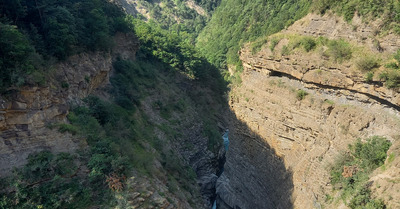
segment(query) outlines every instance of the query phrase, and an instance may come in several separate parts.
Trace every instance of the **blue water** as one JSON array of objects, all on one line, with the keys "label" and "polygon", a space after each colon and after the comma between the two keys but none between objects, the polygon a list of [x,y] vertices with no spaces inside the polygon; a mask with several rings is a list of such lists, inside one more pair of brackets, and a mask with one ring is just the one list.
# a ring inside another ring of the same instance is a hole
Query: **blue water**
[{"label": "blue water", "polygon": [[228,151],[229,145],[229,140],[228,136],[229,132],[229,129],[227,129],[225,133],[222,137],[223,138],[223,142],[225,149],[225,151]]},{"label": "blue water", "polygon": [[[229,129],[227,129],[223,135],[222,137],[223,141],[223,146],[224,144],[225,151],[228,151],[229,147],[229,136],[228,138],[229,133]],[[213,204],[212,209],[217,209],[216,200],[215,200]],[[224,171],[224,167],[222,165],[222,168],[218,176],[218,173],[217,175],[219,178],[220,176],[223,172]],[[225,162],[224,160],[223,165]]]}]

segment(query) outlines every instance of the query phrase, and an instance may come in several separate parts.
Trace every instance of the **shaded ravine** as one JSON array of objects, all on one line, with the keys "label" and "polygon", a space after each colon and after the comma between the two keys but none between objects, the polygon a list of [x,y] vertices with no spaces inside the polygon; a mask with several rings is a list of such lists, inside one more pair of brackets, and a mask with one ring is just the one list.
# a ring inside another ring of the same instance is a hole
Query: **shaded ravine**
[{"label": "shaded ravine", "polygon": [[224,156],[220,161],[221,172],[219,173],[216,185],[215,202],[214,200],[212,209],[244,209],[248,208],[261,209],[270,209],[281,208],[289,209],[293,208],[292,199],[293,185],[292,172],[286,169],[283,161],[263,138],[249,128],[247,124],[237,118],[233,112],[229,112],[230,120],[229,128],[222,137],[224,144]]}]

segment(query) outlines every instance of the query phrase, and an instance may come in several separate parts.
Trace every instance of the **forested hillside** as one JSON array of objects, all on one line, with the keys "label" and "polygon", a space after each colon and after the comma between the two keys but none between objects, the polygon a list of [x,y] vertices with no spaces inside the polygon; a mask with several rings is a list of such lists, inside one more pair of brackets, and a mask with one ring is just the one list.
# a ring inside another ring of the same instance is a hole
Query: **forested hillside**
[{"label": "forested hillside", "polygon": [[0,6],[0,75],[0,91],[3,92],[9,88],[24,85],[33,85],[38,84],[43,86],[46,81],[45,76],[48,66],[59,60],[63,60],[74,54],[86,51],[93,51],[98,50],[107,51],[111,49],[112,45],[112,36],[118,31],[126,32],[128,28],[124,20],[124,13],[115,5],[107,1],[94,0],[84,1],[72,0],[74,1],[53,1],[55,0],[21,1],[1,1]]},{"label": "forested hillside", "polygon": [[150,24],[159,26],[165,30],[177,32],[182,37],[191,43],[195,43],[195,39],[208,22],[217,6],[220,4],[220,0],[179,0],[173,1],[169,0],[153,1],[140,0],[136,1],[129,1],[119,0],[121,4],[131,8],[128,12],[134,13],[137,18],[147,21]]},{"label": "forested hillside", "polygon": [[[69,114],[65,120],[48,122],[45,127],[86,140],[87,145],[85,149],[68,153],[54,153],[46,151],[31,154],[28,158],[25,167],[16,169],[7,179],[2,177],[0,192],[0,208],[41,208],[136,207],[129,198],[137,191],[144,192],[130,183],[134,178],[132,173],[155,188],[147,192],[156,193],[141,204],[143,208],[152,205],[166,205],[185,204],[189,207],[197,208],[204,204],[196,182],[196,173],[178,149],[199,149],[217,153],[220,146],[219,135],[214,108],[221,103],[226,88],[217,68],[210,64],[179,31],[163,29],[162,25],[147,23],[141,20],[126,16],[119,7],[105,0],[69,1],[44,0],[42,1],[4,1],[0,3],[1,18],[0,29],[0,94],[4,95],[17,96],[19,88],[39,86],[53,90],[67,91],[70,87],[67,82],[55,80],[51,75],[59,63],[68,62],[72,55],[94,56],[99,52],[103,52],[104,59],[113,54],[111,50],[115,48],[114,37],[117,32],[135,34],[135,36],[125,36],[139,41],[141,46],[135,61],[122,59],[116,55],[112,59],[114,72],[110,75],[109,86],[100,94],[107,95],[107,99],[92,95],[75,105],[66,104],[69,108]],[[197,134],[205,142],[203,147],[184,140],[194,140],[181,133],[182,126],[193,126]],[[159,119],[150,119],[149,111],[154,112]],[[91,84],[91,77],[86,75],[84,83]],[[163,179],[163,186],[153,183],[159,179]],[[187,114],[200,115],[183,120]],[[189,92],[187,88],[196,89]],[[76,101],[80,98],[71,98]]]},{"label": "forested hillside", "polygon": [[200,50],[212,63],[221,68],[226,68],[228,64],[232,64],[240,68],[238,53],[241,45],[249,41],[253,41],[260,37],[266,36],[277,32],[290,25],[294,22],[308,13],[312,0],[306,0],[297,1],[293,0],[271,1],[264,1],[260,0],[254,1],[223,0],[210,21],[198,37],[197,46]]}]

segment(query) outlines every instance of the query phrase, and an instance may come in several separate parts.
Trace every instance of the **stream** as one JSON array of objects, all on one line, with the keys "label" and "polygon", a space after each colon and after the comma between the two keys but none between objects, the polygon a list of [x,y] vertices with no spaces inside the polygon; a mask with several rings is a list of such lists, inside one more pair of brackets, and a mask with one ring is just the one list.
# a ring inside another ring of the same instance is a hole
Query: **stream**
[{"label": "stream", "polygon": [[[228,151],[229,147],[229,129],[227,129],[223,135],[222,137],[223,141],[224,148],[225,152],[223,155],[223,156],[219,161],[219,168],[220,166],[219,172],[217,172],[218,179],[222,174],[223,174],[225,161],[226,161],[226,152]],[[217,209],[216,198],[215,199],[213,203],[212,208],[213,209]],[[217,194],[214,195],[217,196]]]}]

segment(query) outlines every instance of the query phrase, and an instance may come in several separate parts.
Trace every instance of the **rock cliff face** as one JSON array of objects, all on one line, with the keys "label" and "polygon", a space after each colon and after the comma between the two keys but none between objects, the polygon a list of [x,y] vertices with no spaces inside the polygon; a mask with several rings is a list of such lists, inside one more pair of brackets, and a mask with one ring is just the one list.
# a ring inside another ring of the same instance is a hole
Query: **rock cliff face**
[{"label": "rock cliff face", "polygon": [[[375,135],[385,136],[393,142],[391,153],[399,147],[400,113],[400,97],[397,91],[388,89],[378,83],[372,84],[365,83],[363,74],[354,71],[352,66],[346,65],[329,64],[320,58],[308,55],[278,56],[265,47],[258,53],[253,55],[248,45],[239,53],[244,67],[241,85],[233,88],[230,97],[230,106],[232,113],[230,130],[234,130],[230,136],[231,142],[224,173],[217,183],[217,193],[226,208],[322,208],[347,208],[343,205],[328,205],[325,201],[325,194],[331,190],[328,167],[342,151],[347,150],[347,145],[359,138],[363,139]],[[350,41],[358,41],[357,37],[366,35],[362,33],[348,33],[351,27],[337,17],[310,15],[296,23],[283,33],[307,34],[335,38],[345,38]],[[395,162],[382,174],[374,174],[383,178],[387,182],[394,179],[399,179]],[[398,194],[399,181],[392,186],[386,185],[384,195],[376,191],[373,196],[381,197],[389,194],[393,197]],[[383,39],[382,46],[388,51],[393,51],[399,38]],[[386,204],[394,208],[398,208],[400,203],[386,199]],[[298,98],[297,93],[301,89],[309,94],[303,98]],[[368,29],[357,28],[368,34]]]},{"label": "rock cliff face", "polygon": [[84,140],[68,134],[59,133],[58,130],[53,130],[48,127],[49,123],[65,122],[69,109],[71,104],[77,104],[83,98],[108,84],[109,73],[112,68],[112,59],[118,55],[127,58],[134,57],[138,47],[138,43],[133,37],[127,38],[125,34],[117,34],[115,38],[116,45],[112,53],[96,53],[88,54],[84,53],[70,57],[69,59],[54,66],[48,71],[51,73],[49,82],[47,87],[24,87],[19,92],[0,96],[0,175],[5,175],[10,173],[12,168],[25,164],[27,156],[31,153],[40,151],[45,149],[57,152],[70,152],[78,148],[82,148],[86,144]]}]

